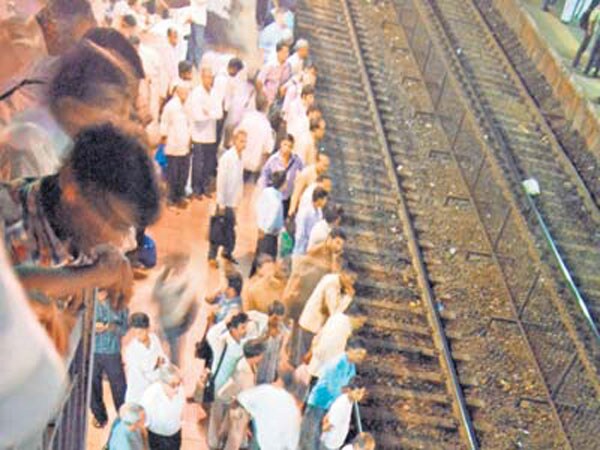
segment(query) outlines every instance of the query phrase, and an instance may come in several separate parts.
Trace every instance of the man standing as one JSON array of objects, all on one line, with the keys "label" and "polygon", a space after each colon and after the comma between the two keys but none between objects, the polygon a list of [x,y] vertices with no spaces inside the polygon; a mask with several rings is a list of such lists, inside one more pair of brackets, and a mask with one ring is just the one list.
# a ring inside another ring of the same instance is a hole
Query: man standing
[{"label": "man standing", "polygon": [[[305,167],[297,177],[295,181],[288,214],[291,216],[295,215],[298,211],[300,205],[304,199],[304,193],[310,188],[310,193],[308,197],[308,202],[307,207],[312,201],[312,192],[316,188],[319,177],[323,177],[328,171],[330,164],[330,160],[328,156],[324,154],[318,154],[315,163]],[[331,180],[325,182],[323,178],[321,181],[321,187],[324,187],[329,193],[331,190]],[[326,184],[329,184],[329,190],[326,185]]]},{"label": "man standing", "polygon": [[284,86],[290,77],[291,73],[290,67],[287,61],[289,53],[289,45],[284,42],[278,42],[276,46],[276,61],[265,64],[258,74],[257,81],[258,88],[262,90],[268,101],[269,107],[273,102],[279,94],[283,98],[286,93],[280,91]]},{"label": "man standing", "polygon": [[290,372],[293,370],[289,362],[288,345],[291,331],[284,322],[285,318],[285,306],[279,301],[274,301],[269,305],[268,312],[268,324],[265,339],[265,351],[264,356],[258,367],[257,374],[257,383],[271,383],[275,381],[278,373]]},{"label": "man standing", "polygon": [[207,21],[207,10],[208,0],[190,0],[190,15],[189,19],[190,25],[190,33],[186,58],[190,62],[198,69],[201,61],[204,48],[204,34]]},{"label": "man standing", "polygon": [[289,57],[287,62],[290,66],[292,76],[299,76],[302,72],[304,68],[305,64],[308,59],[310,51],[309,48],[309,42],[305,39],[297,39],[295,46],[295,52]]},{"label": "man standing", "polygon": [[186,103],[186,109],[191,127],[190,131],[192,144],[192,190],[195,197],[200,199],[203,195],[209,197],[208,191],[210,180],[216,169],[217,142],[216,137],[216,123],[220,110],[213,92],[213,78],[212,70],[204,66],[201,70],[201,83],[191,93]]},{"label": "man standing", "polygon": [[319,447],[319,443],[322,430],[322,422],[327,412],[337,398],[342,394],[343,388],[347,386],[356,375],[356,364],[363,363],[367,353],[361,341],[357,339],[348,344],[348,350],[338,358],[334,359],[324,366],[314,387],[309,394],[306,411],[302,421],[301,432],[300,450],[313,450]]},{"label": "man standing", "polygon": [[314,225],[323,217],[322,208],[326,205],[328,198],[328,194],[325,189],[317,187],[313,192],[312,197],[312,206],[303,210],[296,216],[296,228],[294,249],[293,251],[294,255],[298,255],[305,254],[307,250],[310,234]]},{"label": "man standing", "polygon": [[272,172],[271,179],[271,185],[263,190],[258,197],[256,204],[256,210],[258,233],[258,241],[250,276],[254,275],[256,268],[257,258],[262,254],[269,254],[273,259],[277,259],[278,240],[279,234],[284,225],[284,219],[282,191],[286,182],[286,175],[284,171]]},{"label": "man standing", "polygon": [[[256,448],[263,450],[297,450],[300,437],[300,412],[293,396],[285,390],[283,380],[279,378],[271,384],[263,384],[247,390],[239,394],[238,402],[250,416],[253,421],[253,442]],[[319,448],[315,446],[311,450]]]},{"label": "man standing", "polygon": [[256,182],[260,173],[263,163],[268,155],[273,151],[275,143],[273,130],[266,114],[268,105],[266,98],[263,96],[258,96],[256,100],[256,111],[248,111],[244,114],[238,128],[245,130],[248,136],[248,141],[247,148],[243,156],[245,181]]},{"label": "man standing", "polygon": [[97,428],[103,428],[108,421],[108,417],[103,397],[102,377],[106,372],[111,389],[112,396],[116,412],[123,405],[126,391],[126,383],[121,356],[121,340],[127,331],[128,321],[128,310],[119,302],[109,298],[107,293],[102,290],[98,295],[95,305],[95,340],[91,398],[90,406],[94,417],[93,425]]},{"label": "man standing", "polygon": [[159,339],[155,334],[149,332],[150,321],[148,316],[144,313],[133,313],[130,319],[130,326],[133,330],[134,338],[125,349],[124,354],[124,359],[127,375],[127,390],[125,398],[127,402],[139,402],[144,392],[148,386],[159,379],[160,369],[163,365],[169,364]]},{"label": "man standing", "polygon": [[147,388],[141,398],[140,403],[146,410],[149,446],[150,450],[180,450],[182,439],[181,433],[183,409],[185,404],[185,396],[181,376],[178,369],[170,363],[160,368],[159,380]]},{"label": "man standing", "polygon": [[114,423],[109,437],[108,450],[148,450],[147,441],[147,434],[145,428],[145,421],[146,417],[144,409],[141,405],[133,403],[127,403],[120,406],[118,419]]},{"label": "man standing", "polygon": [[584,74],[588,75],[593,68],[593,72],[592,76],[596,77],[600,68],[600,4],[590,13],[588,28],[593,40],[593,44],[588,63],[585,68]]},{"label": "man standing", "polygon": [[168,197],[168,204],[185,208],[185,185],[189,174],[190,156],[190,135],[188,125],[188,120],[185,112],[184,105],[187,99],[189,92],[189,87],[182,83],[176,86],[174,95],[166,105],[162,114],[160,126],[160,130],[162,142],[165,146],[165,154],[167,157],[167,181],[169,190]]},{"label": "man standing", "polygon": [[267,313],[270,306],[273,302],[281,299],[286,283],[286,278],[281,264],[276,264],[273,257],[264,253],[257,257],[257,269],[256,274],[251,277],[246,284],[242,295],[244,310],[249,311],[254,310]]},{"label": "man standing", "polygon": [[[222,215],[226,219],[222,222],[225,229],[223,234],[228,237],[224,247],[223,257],[234,263],[237,263],[232,254],[235,247],[235,232],[236,216],[235,211],[241,200],[243,192],[243,165],[241,157],[247,142],[247,135],[245,131],[239,129],[235,131],[233,138],[233,146],[223,154],[219,161],[217,177],[217,182],[216,215]],[[208,256],[209,264],[213,267],[217,267],[216,258],[219,246],[211,241]]]}]

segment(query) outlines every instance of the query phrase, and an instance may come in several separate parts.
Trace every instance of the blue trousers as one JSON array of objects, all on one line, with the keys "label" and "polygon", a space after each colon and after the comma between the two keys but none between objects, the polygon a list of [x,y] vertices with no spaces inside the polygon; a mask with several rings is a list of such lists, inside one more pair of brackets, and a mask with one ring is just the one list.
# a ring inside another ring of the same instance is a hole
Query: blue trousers
[{"label": "blue trousers", "polygon": [[204,49],[205,37],[204,39],[205,26],[191,22],[191,31],[188,42],[187,54],[186,55],[186,60],[193,64],[197,68],[199,68]]}]

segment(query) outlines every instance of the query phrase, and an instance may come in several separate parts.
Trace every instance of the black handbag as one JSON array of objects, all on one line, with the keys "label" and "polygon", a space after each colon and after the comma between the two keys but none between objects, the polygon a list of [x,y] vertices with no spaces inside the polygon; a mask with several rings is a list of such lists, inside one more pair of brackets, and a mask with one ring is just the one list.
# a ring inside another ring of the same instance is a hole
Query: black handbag
[{"label": "black handbag", "polygon": [[215,379],[218,374],[222,364],[225,355],[227,350],[227,344],[226,342],[222,352],[217,366],[215,372],[210,374],[207,378],[206,383],[204,387],[203,399],[203,403],[208,404],[214,402],[215,398]]}]

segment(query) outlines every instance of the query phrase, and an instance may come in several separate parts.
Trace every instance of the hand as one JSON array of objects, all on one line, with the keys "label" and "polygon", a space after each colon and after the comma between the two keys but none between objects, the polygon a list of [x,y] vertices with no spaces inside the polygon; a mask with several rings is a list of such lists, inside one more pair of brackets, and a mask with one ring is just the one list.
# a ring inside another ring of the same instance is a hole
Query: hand
[{"label": "hand", "polygon": [[326,432],[332,429],[332,426],[330,422],[329,421],[328,416],[326,416],[323,418],[322,425],[322,431],[325,432]]},{"label": "hand", "polygon": [[133,292],[133,274],[129,262],[122,252],[115,247],[110,245],[103,245],[95,248],[93,252],[95,257],[95,261],[93,265],[96,274],[98,278],[98,287],[108,289],[109,295],[122,296],[126,303],[131,297]]},{"label": "hand", "polygon": [[108,324],[107,324],[100,322],[96,322],[95,327],[95,332],[98,334],[108,331]]}]

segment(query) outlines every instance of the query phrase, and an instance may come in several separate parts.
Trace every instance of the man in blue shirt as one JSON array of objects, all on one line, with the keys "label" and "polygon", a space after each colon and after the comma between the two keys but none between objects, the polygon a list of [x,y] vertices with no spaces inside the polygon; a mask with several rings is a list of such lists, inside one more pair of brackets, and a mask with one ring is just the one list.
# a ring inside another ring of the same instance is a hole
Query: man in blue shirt
[{"label": "man in blue shirt", "polygon": [[356,364],[363,363],[367,353],[361,340],[355,339],[349,342],[347,351],[338,357],[332,359],[324,366],[313,388],[308,395],[307,406],[302,422],[301,431],[300,450],[310,450],[319,448],[319,442],[322,430],[322,421],[333,403],[349,384],[356,374]]},{"label": "man in blue shirt", "polygon": [[145,418],[145,412],[143,406],[133,403],[127,403],[122,406],[119,411],[119,416],[114,423],[109,437],[108,450],[145,450],[148,448],[146,443]]},{"label": "man in blue shirt", "polygon": [[218,291],[212,296],[205,299],[207,303],[217,306],[218,308],[214,313],[214,323],[218,323],[225,319],[229,315],[231,311],[235,310],[240,313],[242,309],[241,293],[243,286],[243,276],[238,272],[234,271],[226,275],[227,287],[223,290]]},{"label": "man in blue shirt", "polygon": [[281,170],[270,173],[270,186],[263,189],[257,200],[256,207],[256,212],[258,231],[258,240],[255,255],[249,277],[253,276],[256,271],[257,259],[261,254],[268,254],[275,260],[277,257],[279,234],[284,226],[284,215],[282,191],[285,187],[286,183],[286,172]]},{"label": "man in blue shirt", "polygon": [[102,376],[106,373],[110,386],[115,408],[117,412],[124,402],[126,387],[126,381],[121,356],[121,340],[127,330],[128,324],[128,310],[122,305],[110,298],[105,292],[101,292],[96,300],[95,309],[96,321],[94,359],[92,381],[92,387],[90,407],[94,416],[94,426],[98,428],[104,427],[109,419],[103,399]]}]

